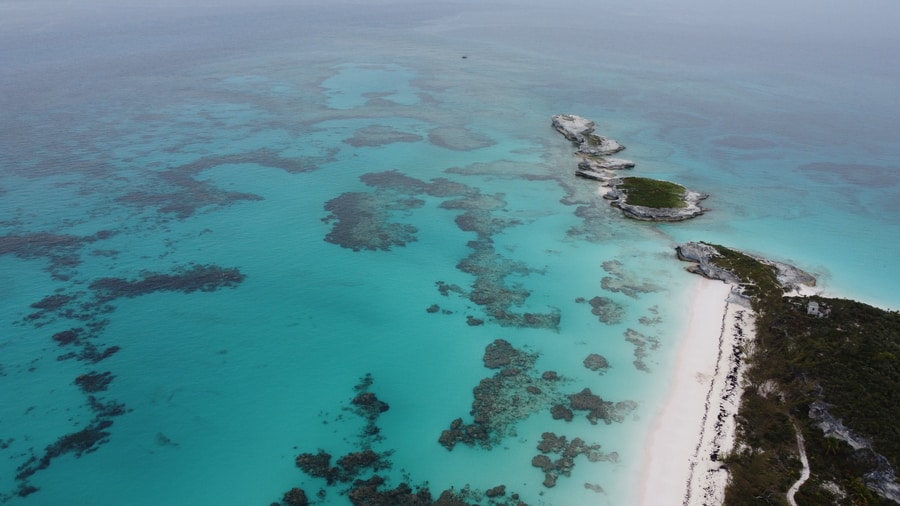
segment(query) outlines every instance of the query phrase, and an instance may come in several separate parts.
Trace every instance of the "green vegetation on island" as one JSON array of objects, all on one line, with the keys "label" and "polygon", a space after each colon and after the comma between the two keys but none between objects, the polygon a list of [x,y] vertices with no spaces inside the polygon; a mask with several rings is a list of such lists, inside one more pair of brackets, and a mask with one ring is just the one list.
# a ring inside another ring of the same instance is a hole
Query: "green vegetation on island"
[{"label": "green vegetation on island", "polygon": [[579,146],[575,153],[580,159],[575,172],[577,176],[597,181],[612,189],[603,195],[615,207],[621,209],[624,215],[633,219],[648,221],[680,221],[697,217],[707,212],[698,203],[710,196],[705,193],[692,191],[674,183],[646,178],[634,177],[619,178],[616,171],[633,168],[636,164],[630,160],[608,157],[623,150],[625,146],[614,140],[594,133],[594,122],[580,116],[565,114],[552,116],[552,126],[567,139]]},{"label": "green vegetation on island", "polygon": [[[757,314],[756,337],[749,356],[743,397],[737,420],[737,445],[723,460],[730,474],[725,505],[787,504],[786,492],[802,473],[796,431],[803,435],[811,473],[795,496],[797,504],[883,505],[897,504],[874,491],[897,486],[893,473],[900,461],[900,312],[882,310],[856,301],[818,297],[786,297],[773,267],[746,255],[720,246],[714,246],[721,255],[711,262],[739,276]],[[826,434],[822,427],[849,429],[842,438]]]},{"label": "green vegetation on island", "polygon": [[620,184],[616,184],[617,188],[624,191],[626,195],[626,204],[657,209],[666,208],[682,208],[686,206],[684,199],[686,189],[682,186],[672,182],[641,177],[625,177]]}]

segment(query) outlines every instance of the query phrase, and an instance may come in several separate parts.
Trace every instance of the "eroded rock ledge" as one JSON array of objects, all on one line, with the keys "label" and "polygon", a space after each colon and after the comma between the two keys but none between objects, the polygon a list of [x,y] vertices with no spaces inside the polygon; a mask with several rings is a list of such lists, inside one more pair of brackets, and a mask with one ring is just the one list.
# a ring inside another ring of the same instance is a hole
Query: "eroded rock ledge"
[{"label": "eroded rock ledge", "polygon": [[717,249],[711,245],[700,242],[688,242],[676,247],[676,251],[677,255],[680,260],[695,263],[687,268],[690,273],[698,274],[710,279],[720,280],[733,285],[737,285],[741,282],[739,278],[730,271],[721,268],[715,265],[711,260],[720,255]]},{"label": "eroded rock ledge", "polygon": [[[695,264],[687,268],[688,271],[712,279],[720,280],[736,286],[741,284],[741,280],[733,272],[719,267],[714,264],[713,260],[722,255],[715,246],[702,242],[687,242],[676,247],[676,252],[679,259],[685,261],[691,262]],[[774,268],[776,279],[785,292],[799,290],[805,287],[814,287],[817,279],[812,275],[792,265],[744,253],[754,260]]]},{"label": "eroded rock ledge", "polygon": [[631,160],[608,157],[623,150],[625,146],[614,140],[594,133],[594,122],[576,115],[563,114],[552,116],[552,126],[566,138],[578,146],[575,153],[580,159],[574,172],[577,176],[598,181],[611,189],[604,193],[604,198],[612,201],[611,205],[620,209],[629,218],[646,221],[681,221],[699,216],[707,211],[698,203],[710,196],[708,194],[694,191],[678,186],[681,190],[680,200],[683,204],[676,207],[661,207],[638,205],[628,203],[628,191],[621,187],[623,182],[616,171],[634,168],[636,164]]},{"label": "eroded rock ledge", "polygon": [[579,146],[577,153],[581,155],[594,156],[605,156],[614,154],[626,148],[616,141],[593,133],[594,129],[594,122],[580,116],[563,114],[553,116],[552,121],[553,127],[568,139]]}]

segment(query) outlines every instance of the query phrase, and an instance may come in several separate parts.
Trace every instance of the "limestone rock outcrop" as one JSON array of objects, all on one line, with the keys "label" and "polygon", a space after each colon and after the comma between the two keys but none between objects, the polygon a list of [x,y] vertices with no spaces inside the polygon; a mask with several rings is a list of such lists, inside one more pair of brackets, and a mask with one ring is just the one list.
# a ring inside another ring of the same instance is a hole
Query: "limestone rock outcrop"
[{"label": "limestone rock outcrop", "polygon": [[721,255],[713,246],[704,243],[696,242],[688,242],[676,247],[676,252],[679,259],[685,261],[692,262],[695,264],[686,269],[690,272],[712,279],[720,280],[733,285],[740,285],[740,280],[736,275],[729,271],[715,266],[710,260]]},{"label": "limestone rock outcrop", "polygon": [[578,153],[583,155],[602,156],[614,154],[626,148],[616,141],[600,135],[594,134],[594,122],[576,115],[563,114],[553,116],[552,121],[554,128],[568,139],[579,146]]},{"label": "limestone rock outcrop", "polygon": [[611,205],[620,209],[626,217],[646,221],[680,221],[696,217],[705,213],[706,209],[700,206],[699,202],[709,197],[708,194],[685,189],[681,199],[685,205],[680,207],[668,208],[655,208],[635,205],[627,203],[628,195],[624,190],[618,187],[622,181],[617,175],[617,171],[634,168],[636,164],[631,160],[608,157],[626,148],[619,142],[604,136],[594,133],[595,123],[583,117],[570,114],[560,114],[552,117],[552,126],[567,139],[578,146],[575,155],[580,158],[574,173],[580,177],[598,181],[611,189],[602,196],[611,201]]}]

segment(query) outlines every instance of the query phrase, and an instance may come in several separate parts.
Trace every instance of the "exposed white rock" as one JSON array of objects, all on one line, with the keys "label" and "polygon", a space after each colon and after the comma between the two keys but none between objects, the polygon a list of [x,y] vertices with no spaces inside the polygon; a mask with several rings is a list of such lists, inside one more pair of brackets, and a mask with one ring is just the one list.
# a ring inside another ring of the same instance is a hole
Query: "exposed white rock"
[{"label": "exposed white rock", "polygon": [[589,133],[593,131],[595,123],[585,118],[575,115],[562,114],[553,116],[552,121],[553,127],[569,140],[579,145],[584,142],[584,133]]},{"label": "exposed white rock", "polygon": [[578,165],[578,169],[588,171],[611,170],[623,170],[635,167],[635,163],[630,160],[619,158],[610,158],[584,157],[582,161]]},{"label": "exposed white rock", "polygon": [[596,169],[585,167],[579,165],[575,172],[577,176],[598,181],[605,183],[611,179],[616,177],[616,174],[606,169]]},{"label": "exposed white rock", "polygon": [[610,155],[626,149],[623,145],[612,139],[594,133],[594,122],[576,115],[563,114],[552,116],[552,123],[554,128],[569,140],[578,145],[578,153],[586,155],[601,156]]},{"label": "exposed white rock", "polygon": [[827,411],[830,405],[820,401],[815,401],[809,407],[809,418],[815,421],[826,437],[834,437],[845,442],[857,451],[870,451],[876,463],[876,468],[864,475],[864,484],[882,497],[896,503],[900,503],[900,484],[898,484],[895,471],[888,460],[882,455],[874,451],[869,440],[855,433]]},{"label": "exposed white rock", "polygon": [[625,149],[625,146],[612,139],[590,133],[585,134],[585,142],[581,143],[577,152],[585,155],[604,156],[614,154]]},{"label": "exposed white rock", "polygon": [[812,275],[792,265],[751,255],[751,257],[758,261],[775,267],[777,279],[787,290],[801,290],[805,287],[812,287],[816,286],[816,278]]},{"label": "exposed white rock", "polygon": [[632,161],[618,158],[592,158],[584,158],[578,165],[575,172],[577,176],[597,180],[602,182],[606,182],[618,176],[613,171],[633,168],[635,164]]},{"label": "exposed white rock", "polygon": [[698,274],[711,279],[721,280],[732,285],[736,285],[740,284],[740,278],[729,271],[719,268],[711,263],[711,259],[721,256],[714,246],[697,242],[688,242],[676,247],[676,252],[679,259],[685,261],[694,262],[696,265],[689,267],[688,271]]},{"label": "exposed white rock", "polygon": [[842,423],[842,421],[834,417],[828,410],[829,405],[820,401],[815,401],[810,405],[809,412],[809,418],[814,421],[826,437],[833,437],[845,442],[855,450],[871,447],[871,442],[867,439],[856,434]]}]

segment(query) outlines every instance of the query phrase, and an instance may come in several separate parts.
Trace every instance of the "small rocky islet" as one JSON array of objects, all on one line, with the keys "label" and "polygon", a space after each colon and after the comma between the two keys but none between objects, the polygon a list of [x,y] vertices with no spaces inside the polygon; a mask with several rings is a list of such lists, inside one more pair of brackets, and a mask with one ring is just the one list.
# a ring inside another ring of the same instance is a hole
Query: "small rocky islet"
[{"label": "small rocky islet", "polygon": [[567,139],[578,146],[575,154],[580,160],[575,171],[577,176],[598,181],[610,188],[603,196],[630,218],[647,221],[681,221],[699,216],[707,211],[698,203],[710,196],[708,194],[690,190],[673,182],[637,177],[620,177],[616,171],[634,168],[636,164],[631,160],[609,157],[625,149],[625,146],[614,140],[594,133],[594,122],[580,116],[567,114],[552,116],[552,126]]}]

